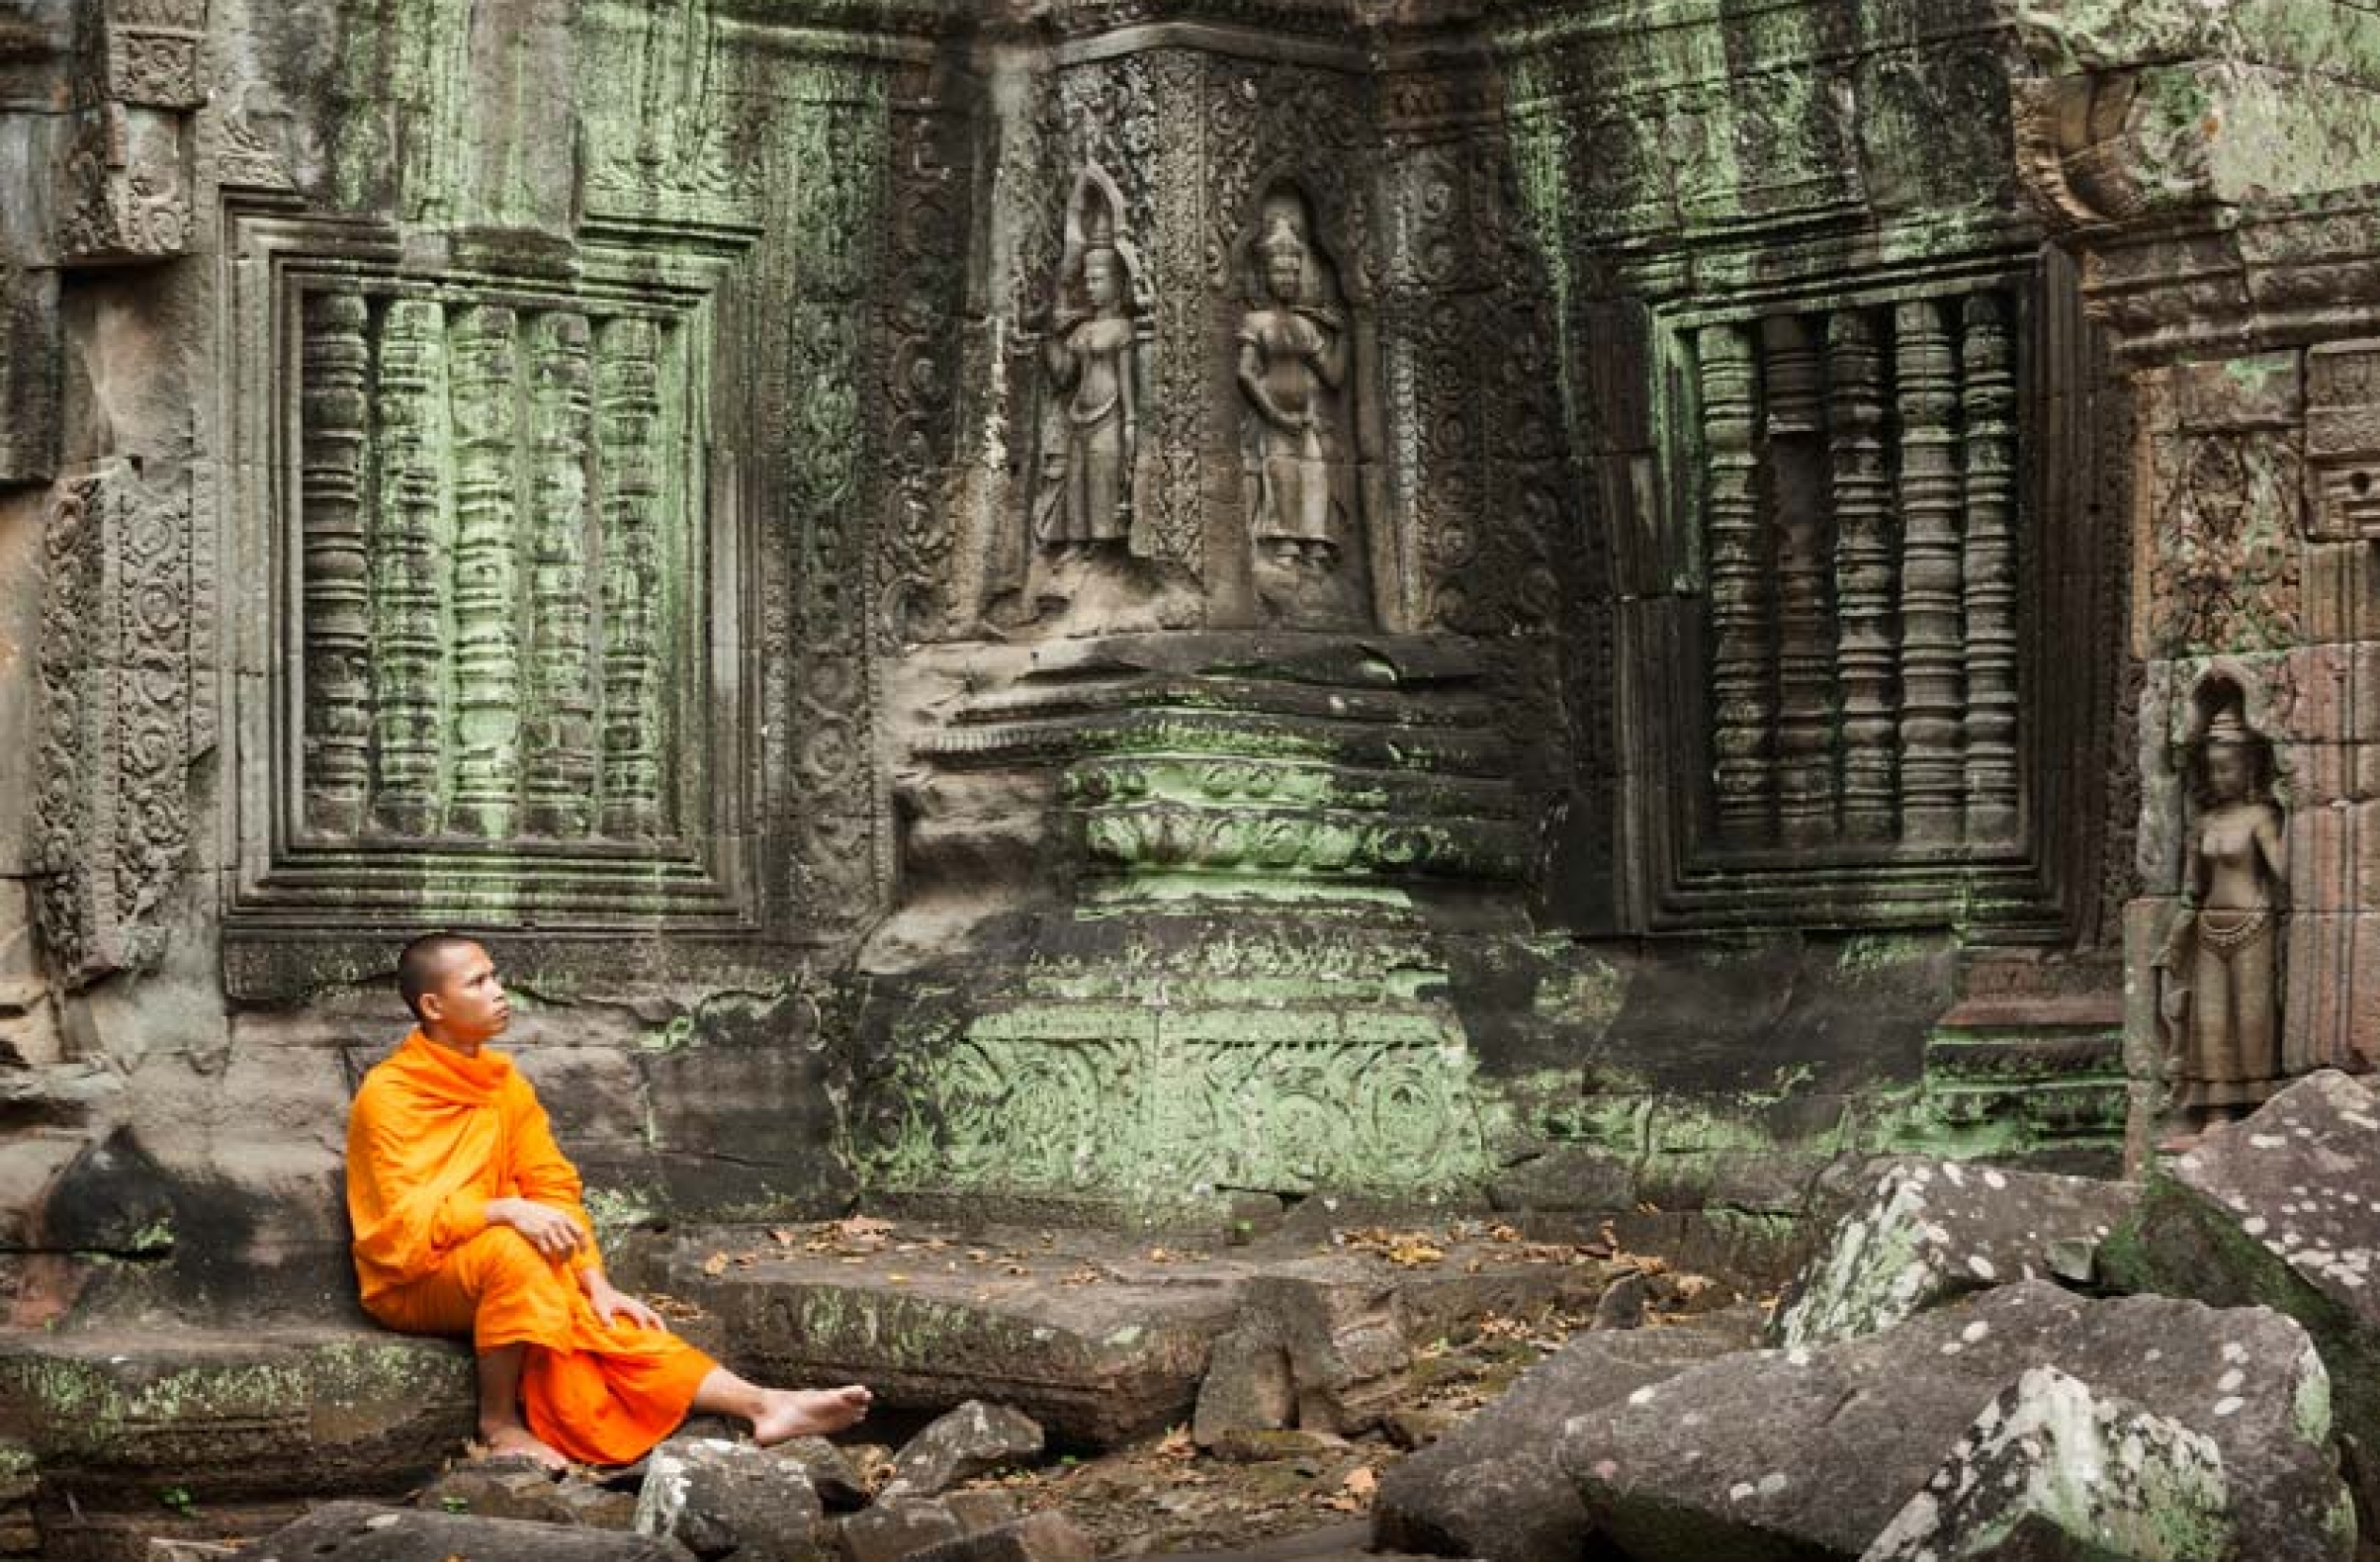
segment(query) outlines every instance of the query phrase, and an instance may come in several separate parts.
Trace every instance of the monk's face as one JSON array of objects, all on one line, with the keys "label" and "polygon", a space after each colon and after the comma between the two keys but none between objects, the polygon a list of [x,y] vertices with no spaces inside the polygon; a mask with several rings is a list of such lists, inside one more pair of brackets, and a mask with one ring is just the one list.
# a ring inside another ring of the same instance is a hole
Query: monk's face
[{"label": "monk's face", "polygon": [[470,1054],[507,1029],[510,1015],[509,999],[497,976],[493,961],[484,949],[473,943],[448,956],[437,986],[422,995],[420,1002],[424,1033],[431,1039]]}]

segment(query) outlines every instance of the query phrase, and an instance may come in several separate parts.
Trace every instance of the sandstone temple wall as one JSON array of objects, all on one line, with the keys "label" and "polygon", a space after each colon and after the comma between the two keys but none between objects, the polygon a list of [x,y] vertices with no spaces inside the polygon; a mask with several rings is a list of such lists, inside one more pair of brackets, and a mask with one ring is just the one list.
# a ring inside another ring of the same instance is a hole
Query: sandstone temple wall
[{"label": "sandstone temple wall", "polygon": [[0,0],[0,1286],[18,1320],[150,1305],[343,1308],[336,1178],[345,1096],[399,1028],[387,972],[403,936],[441,924],[485,932],[522,999],[514,1040],[623,1229],[645,1218],[823,1213],[857,1193],[1043,1213],[1351,1193],[1581,1211],[1696,1207],[1768,1231],[1835,1153],[1919,1145],[2061,1160],[2140,1151],[2160,1105],[2160,974],[2200,814],[2189,773],[2219,714],[2269,744],[2289,858],[2276,1016],[2291,1069],[2380,1051],[2380,531],[2376,37],[2358,7],[1967,0],[1090,0],[989,6],[952,0]]}]

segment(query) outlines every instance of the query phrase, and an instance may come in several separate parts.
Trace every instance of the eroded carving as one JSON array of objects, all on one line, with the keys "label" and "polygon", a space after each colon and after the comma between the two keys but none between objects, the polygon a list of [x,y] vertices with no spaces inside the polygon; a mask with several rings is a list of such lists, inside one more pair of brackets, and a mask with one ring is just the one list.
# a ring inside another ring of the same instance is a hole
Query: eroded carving
[{"label": "eroded carving", "polygon": [[45,530],[41,683],[42,722],[33,862],[40,878],[39,926],[55,972],[76,987],[114,971],[152,967],[166,949],[165,904],[189,844],[191,826],[186,774],[191,756],[191,557],[187,478],[153,486],[122,460],[61,479],[54,493]]},{"label": "eroded carving", "polygon": [[1283,617],[1304,622],[1352,617],[1356,611],[1350,567],[1362,557],[1364,539],[1353,472],[1355,456],[1350,314],[1336,267],[1317,243],[1312,205],[1296,184],[1281,180],[1269,188],[1259,203],[1253,233],[1240,245],[1247,268],[1242,279],[1246,305],[1235,336],[1236,381],[1245,405],[1241,423],[1243,490],[1261,596]]},{"label": "eroded carving", "polygon": [[304,742],[300,786],[306,829],[322,842],[428,842],[447,836],[500,843],[602,835],[624,840],[655,840],[670,828],[667,630],[686,606],[677,546],[692,481],[680,442],[685,410],[670,395],[683,344],[665,322],[631,313],[593,320],[580,308],[435,299],[337,285],[308,292],[302,308],[299,532],[303,546]]},{"label": "eroded carving", "polygon": [[1141,406],[1141,340],[1146,334],[1134,268],[1116,230],[1117,202],[1105,176],[1093,171],[1080,182],[1070,220],[1051,324],[1041,342],[1048,387],[1041,424],[1040,490],[1034,503],[1033,535],[1039,545],[1066,560],[1127,542],[1133,530]]},{"label": "eroded carving", "polygon": [[2283,989],[2278,963],[2289,875],[2284,817],[2272,794],[2274,769],[2272,742],[2247,723],[2240,686],[2217,673],[2199,686],[2186,765],[2195,804],[2184,855],[2184,903],[2156,958],[2159,1018],[2165,1031],[2173,1108],[2180,1127],[2190,1131],[2226,1122],[2266,1100],[2288,1078],[2313,1066],[2286,1055],[2280,1009]]}]

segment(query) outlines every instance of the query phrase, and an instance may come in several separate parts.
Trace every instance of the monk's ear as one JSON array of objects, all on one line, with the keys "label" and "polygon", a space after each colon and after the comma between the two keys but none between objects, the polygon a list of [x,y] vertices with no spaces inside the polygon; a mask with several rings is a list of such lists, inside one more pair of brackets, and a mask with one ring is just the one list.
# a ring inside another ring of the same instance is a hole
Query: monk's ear
[{"label": "monk's ear", "polygon": [[434,989],[418,994],[416,1004],[419,1018],[425,1024],[435,1024],[443,1019],[442,994]]}]

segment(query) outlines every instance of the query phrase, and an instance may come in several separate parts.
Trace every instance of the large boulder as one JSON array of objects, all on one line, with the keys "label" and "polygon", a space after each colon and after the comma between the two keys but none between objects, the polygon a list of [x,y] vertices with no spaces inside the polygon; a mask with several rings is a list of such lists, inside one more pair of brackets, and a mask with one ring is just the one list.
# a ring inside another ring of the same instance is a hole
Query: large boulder
[{"label": "large boulder", "polygon": [[236,1553],[241,1562],[451,1562],[462,1556],[473,1562],[694,1562],[691,1553],[672,1541],[628,1533],[428,1511],[388,1508],[361,1502],[332,1503]]},{"label": "large boulder", "polygon": [[2328,1366],[2337,1391],[2338,1434],[2367,1533],[2380,1533],[2380,1095],[2341,1072],[2324,1071],[2292,1084],[2246,1120],[2209,1134],[2186,1155],[2159,1161],[2148,1178],[2138,1208],[2102,1246],[2100,1266],[2110,1281],[2126,1288],[2191,1297],[2218,1306],[2268,1305],[2304,1325]]},{"label": "large boulder", "polygon": [[1381,1547],[1503,1562],[1530,1562],[1578,1555],[1592,1527],[1576,1490],[1556,1461],[1556,1445],[1566,1420],[1728,1353],[1723,1336],[1693,1328],[1582,1334],[1517,1379],[1506,1392],[1435,1442],[1391,1468],[1381,1481],[1373,1514],[1374,1541]]},{"label": "large boulder", "polygon": [[1880,1331],[1962,1294],[2054,1272],[2052,1250],[2059,1244],[2101,1240],[2132,1207],[2139,1189],[2124,1184],[1913,1158],[1889,1161],[1805,1268],[1772,1330],[1771,1342],[1791,1348],[1832,1343]]},{"label": "large boulder", "polygon": [[673,1539],[702,1559],[733,1557],[736,1562],[826,1562],[832,1537],[824,1520],[824,1507],[801,1465],[749,1444],[680,1436],[664,1442],[650,1454],[634,1520],[638,1533]]},{"label": "large boulder", "polygon": [[1701,1562],[1709,1557],[1858,1557],[1922,1491],[1986,1408],[2032,1367],[2053,1366],[2101,1392],[2205,1436],[2221,1456],[2241,1562],[2344,1562],[2354,1533],[2330,1446],[2329,1378],[2302,1328],[2268,1308],[2221,1310],[2161,1296],[2089,1300],[2042,1282],[2020,1282],[1922,1315],[1895,1328],[1833,1347],[1739,1354],[1693,1368],[1573,1417],[1558,1454],[1595,1527],[1635,1562]]},{"label": "large boulder", "polygon": [[1862,1562],[2103,1562],[2111,1555],[2131,1562],[2221,1562],[2225,1557],[2255,1557],[2234,1528],[2222,1458],[2209,1437],[2107,1395],[2056,1370],[2033,1368],[1988,1405],[1923,1490],[1910,1500],[1863,1556]]}]

